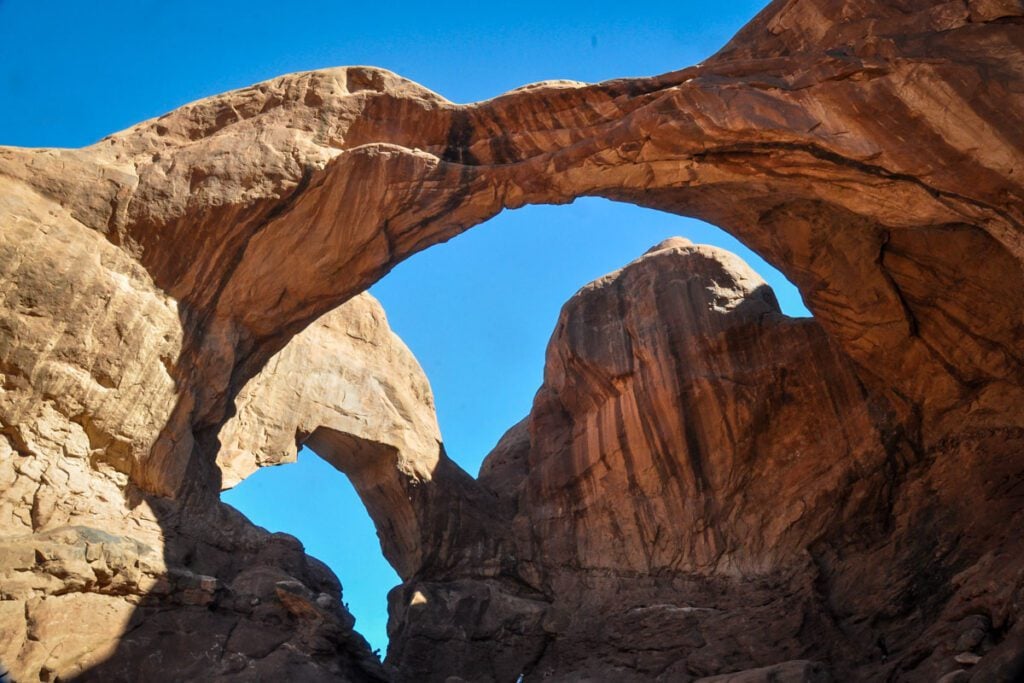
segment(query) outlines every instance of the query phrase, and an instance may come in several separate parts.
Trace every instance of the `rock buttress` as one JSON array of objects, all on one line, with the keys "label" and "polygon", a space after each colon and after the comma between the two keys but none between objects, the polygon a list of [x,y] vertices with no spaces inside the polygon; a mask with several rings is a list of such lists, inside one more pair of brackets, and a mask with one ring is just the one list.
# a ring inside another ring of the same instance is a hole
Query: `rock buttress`
[{"label": "rock buttress", "polygon": [[1023,517],[1015,493],[1024,473],[1014,432],[986,431],[924,451],[885,395],[872,393],[858,377],[857,369],[814,319],[783,316],[768,285],[733,254],[676,238],[663,243],[623,269],[589,284],[564,306],[548,349],[544,380],[529,416],[510,430],[483,464],[478,481],[498,498],[494,517],[508,519],[513,540],[496,571],[475,567],[439,578],[420,575],[393,592],[390,661],[406,680],[442,680],[451,673],[474,679],[634,680],[685,681],[750,669],[750,680],[772,680],[778,666],[803,680],[933,680],[962,666],[954,658],[1015,650],[1006,633],[1014,624],[1021,589],[1019,523]]}]

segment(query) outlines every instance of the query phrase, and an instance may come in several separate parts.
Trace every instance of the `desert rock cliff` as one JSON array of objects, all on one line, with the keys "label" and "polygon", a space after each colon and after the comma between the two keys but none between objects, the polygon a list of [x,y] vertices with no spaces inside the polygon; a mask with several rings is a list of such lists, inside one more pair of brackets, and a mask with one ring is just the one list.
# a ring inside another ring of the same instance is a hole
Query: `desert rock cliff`
[{"label": "desert rock cliff", "polygon": [[924,450],[885,396],[871,392],[815,320],[784,317],[769,287],[741,261],[727,252],[674,238],[619,271],[589,284],[565,305],[548,349],[545,377],[529,417],[510,431],[483,464],[478,481],[499,499],[494,513],[509,521],[502,566],[488,574],[481,562],[453,571],[426,570],[392,594],[392,663],[411,680],[428,679],[456,654],[466,680],[484,673],[504,681],[523,671],[560,680],[689,680],[739,670],[759,670],[754,680],[770,680],[770,667],[783,664],[797,680],[933,680],[960,668],[955,657],[995,652],[1017,618],[1010,616],[1021,589],[1020,507],[1014,500],[1022,471],[1012,432],[986,430]]},{"label": "desert rock cliff", "polygon": [[[0,657],[21,679],[288,678],[308,680],[514,680],[516,676],[684,680],[748,671],[740,679],[1016,680],[1024,671],[1024,552],[1019,541],[1024,480],[1024,8],[1018,0],[776,0],[705,63],[665,75],[592,84],[542,82],[482,103],[459,105],[382,69],[351,67],[289,75],[191,104],[79,150],[0,148]],[[509,207],[568,201],[590,194],[705,219],[733,233],[797,283],[815,319],[788,320],[758,277],[731,255],[674,241],[584,289],[567,304],[549,347],[545,377],[530,415],[507,434],[475,480],[449,461],[441,445],[426,379],[363,291],[407,256],[460,233]],[[383,667],[352,628],[336,579],[289,537],[264,533],[218,501],[218,492],[259,466],[289,460],[304,442],[354,479],[404,584],[390,595],[392,644]]]}]

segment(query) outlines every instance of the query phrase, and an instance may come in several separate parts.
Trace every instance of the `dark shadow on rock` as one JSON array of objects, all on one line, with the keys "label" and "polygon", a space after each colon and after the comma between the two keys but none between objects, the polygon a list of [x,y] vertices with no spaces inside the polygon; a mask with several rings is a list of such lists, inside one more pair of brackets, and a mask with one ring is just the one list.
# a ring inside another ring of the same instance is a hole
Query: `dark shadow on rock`
[{"label": "dark shadow on rock", "polygon": [[305,554],[302,544],[291,535],[267,532],[218,499],[217,488],[204,485],[204,479],[197,477],[180,498],[173,500],[144,494],[140,496],[157,515],[165,538],[161,564],[167,568],[150,591],[142,596],[112,657],[75,679],[85,681],[227,680],[385,681],[390,679],[365,640],[353,629],[354,619],[343,604],[342,589],[335,575],[321,562]]}]

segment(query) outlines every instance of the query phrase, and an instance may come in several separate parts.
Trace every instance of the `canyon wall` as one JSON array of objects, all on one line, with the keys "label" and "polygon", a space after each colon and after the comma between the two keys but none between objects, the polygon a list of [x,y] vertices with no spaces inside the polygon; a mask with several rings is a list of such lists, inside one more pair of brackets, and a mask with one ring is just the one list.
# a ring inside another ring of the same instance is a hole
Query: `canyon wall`
[{"label": "canyon wall", "polygon": [[[586,84],[549,81],[462,106],[386,71],[360,67],[294,74],[200,101],[78,150],[0,148],[0,482],[0,656],[19,678],[290,677],[319,680],[616,676],[684,680],[750,669],[750,675],[928,680],[960,669],[977,680],[1012,680],[1022,669],[1020,498],[1024,425],[1024,185],[1024,8],[1018,0],[776,0],[706,63],[661,76]],[[585,196],[600,196],[709,220],[739,237],[798,284],[815,321],[784,319],[759,279],[731,257],[702,247],[671,243],[579,293],[562,313],[533,412],[501,441],[476,480],[457,469],[440,446],[425,379],[372,304],[356,296],[399,261],[509,208]],[[392,645],[383,668],[351,627],[336,579],[292,538],[264,533],[218,501],[219,489],[260,465],[287,461],[304,441],[354,479],[404,584],[390,595]]]}]

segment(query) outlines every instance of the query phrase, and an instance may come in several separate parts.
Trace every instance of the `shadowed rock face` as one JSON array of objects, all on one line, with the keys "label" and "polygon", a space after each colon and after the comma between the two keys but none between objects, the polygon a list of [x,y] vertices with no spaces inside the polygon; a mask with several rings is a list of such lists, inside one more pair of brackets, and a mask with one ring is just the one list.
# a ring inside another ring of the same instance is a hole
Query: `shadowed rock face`
[{"label": "shadowed rock face", "polygon": [[[661,76],[595,84],[545,82],[475,105],[458,105],[386,71],[351,67],[292,75],[198,102],[79,150],[0,148],[0,483],[0,658],[23,677],[185,677],[341,679],[545,674],[684,679],[780,665],[786,675],[818,676],[818,660],[839,676],[930,680],[961,666],[957,653],[981,653],[977,680],[1012,680],[1021,666],[1019,549],[1024,335],[1024,9],[1017,0],[776,0],[705,64]],[[512,207],[596,195],[710,220],[744,240],[798,284],[816,322],[784,319],[757,278],[730,257],[699,247],[669,244],[571,301],[553,339],[545,381],[530,416],[501,443],[477,482],[446,460],[414,360],[383,330],[380,312],[331,313],[408,256]],[[222,465],[230,477],[291,457],[289,439],[308,443],[353,478],[382,531],[383,546],[406,582],[392,594],[392,674],[376,665],[341,607],[338,583],[294,541],[259,531],[217,501]],[[289,414],[279,385],[309,375]],[[382,344],[379,354],[344,332],[369,326]]]}]

